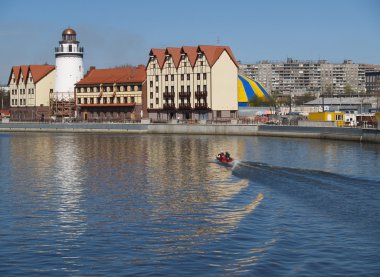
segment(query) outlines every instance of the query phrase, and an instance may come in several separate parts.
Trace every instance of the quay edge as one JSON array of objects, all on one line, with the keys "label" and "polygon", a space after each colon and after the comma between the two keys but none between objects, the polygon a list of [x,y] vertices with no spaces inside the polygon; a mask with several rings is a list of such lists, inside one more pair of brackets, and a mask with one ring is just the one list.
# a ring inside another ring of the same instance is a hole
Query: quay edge
[{"label": "quay edge", "polygon": [[208,135],[231,135],[254,136],[264,136],[296,138],[328,139],[363,142],[380,143],[380,130],[376,129],[343,128],[341,127],[315,127],[293,126],[248,125],[240,124],[165,124],[123,123],[53,123],[49,124],[43,123],[0,123],[0,132],[59,132],[82,133],[127,133],[150,134],[165,134]]}]

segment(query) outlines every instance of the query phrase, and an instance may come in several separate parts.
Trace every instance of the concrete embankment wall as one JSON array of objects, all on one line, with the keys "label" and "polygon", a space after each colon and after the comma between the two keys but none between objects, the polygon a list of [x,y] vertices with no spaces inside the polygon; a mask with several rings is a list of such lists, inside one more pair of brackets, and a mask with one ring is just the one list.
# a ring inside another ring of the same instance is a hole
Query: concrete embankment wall
[{"label": "concrete embankment wall", "polygon": [[147,132],[147,125],[143,124],[130,124],[108,123],[48,123],[7,123],[3,124],[0,124],[0,131],[6,131],[21,132],[25,131],[46,132],[107,132],[130,133],[142,133]]},{"label": "concrete embankment wall", "polygon": [[22,132],[26,131],[49,132],[81,132],[128,133],[166,134],[205,135],[234,135],[257,136],[288,137],[301,138],[328,139],[380,143],[380,130],[372,129],[347,128],[337,127],[313,127],[291,126],[248,125],[198,124],[134,124],[112,123],[55,123],[51,124],[35,123],[5,123],[0,125],[0,131],[6,132],[13,131],[17,131]]}]

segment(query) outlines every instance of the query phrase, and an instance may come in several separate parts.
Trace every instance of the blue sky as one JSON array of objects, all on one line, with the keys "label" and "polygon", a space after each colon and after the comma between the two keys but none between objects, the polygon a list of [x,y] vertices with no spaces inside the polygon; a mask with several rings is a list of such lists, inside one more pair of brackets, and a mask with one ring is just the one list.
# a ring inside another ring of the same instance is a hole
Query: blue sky
[{"label": "blue sky", "polygon": [[141,0],[130,1],[109,0],[105,1],[95,0],[32,0],[0,0],[0,83],[7,83],[12,65],[54,63],[54,47],[58,46],[62,31],[69,26],[77,31],[77,38],[85,49],[84,63],[86,68],[92,65],[102,68],[126,64],[146,64],[150,48],[189,46],[203,44],[217,44],[230,46],[237,59],[244,63],[254,63],[260,60],[284,60],[288,57],[304,60],[326,59],[332,62],[341,62],[345,59],[351,59],[356,63],[380,64],[380,0],[328,0],[312,1],[290,0],[286,1],[276,0],[257,1],[251,0],[232,1],[194,0],[190,1],[168,0],[155,1]]}]

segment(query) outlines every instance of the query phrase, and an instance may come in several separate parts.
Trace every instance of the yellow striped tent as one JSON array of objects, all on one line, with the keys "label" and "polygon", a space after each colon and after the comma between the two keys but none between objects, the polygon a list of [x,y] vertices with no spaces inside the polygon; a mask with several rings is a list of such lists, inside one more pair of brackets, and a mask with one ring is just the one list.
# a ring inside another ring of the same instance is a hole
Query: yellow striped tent
[{"label": "yellow striped tent", "polygon": [[254,96],[265,101],[265,100],[269,100],[271,97],[270,95],[260,83],[249,78],[245,76],[238,74],[238,104],[241,108],[242,107],[248,106],[248,103]]}]

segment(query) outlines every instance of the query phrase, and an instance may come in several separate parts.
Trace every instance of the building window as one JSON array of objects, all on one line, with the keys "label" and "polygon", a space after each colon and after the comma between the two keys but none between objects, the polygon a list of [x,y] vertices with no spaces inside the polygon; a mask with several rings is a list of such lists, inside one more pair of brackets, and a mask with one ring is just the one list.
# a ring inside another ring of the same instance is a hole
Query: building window
[{"label": "building window", "polygon": [[207,85],[203,85],[203,92],[207,92]]},{"label": "building window", "polygon": [[221,111],[217,111],[217,118],[221,118]]},{"label": "building window", "polygon": [[165,75],[165,81],[168,81],[168,75]]},{"label": "building window", "polygon": [[122,98],[124,99],[124,103],[128,103],[127,98],[127,97]]},{"label": "building window", "polygon": [[94,104],[94,98],[90,98],[90,104]]},{"label": "building window", "polygon": [[171,77],[171,81],[174,81],[174,75],[172,73]]},{"label": "building window", "polygon": [[107,97],[103,97],[103,104],[107,104]]},{"label": "building window", "polygon": [[185,80],[184,79],[184,74],[181,74],[181,81]]},{"label": "building window", "polygon": [[187,88],[187,92],[191,93],[190,92],[190,86],[188,84]]},{"label": "building window", "polygon": [[156,93],[159,93],[159,88],[160,87],[156,86]]},{"label": "building window", "polygon": [[153,92],[151,92],[150,95],[150,99],[153,99]]},{"label": "building window", "polygon": [[200,73],[197,73],[197,80],[200,80]]},{"label": "building window", "polygon": [[181,92],[184,92],[184,86],[182,84],[181,88]]},{"label": "building window", "polygon": [[153,87],[153,81],[150,81],[150,87]]},{"label": "building window", "polygon": [[158,106],[159,102],[159,98],[156,98],[156,103]]},{"label": "building window", "polygon": [[159,76],[157,76],[159,75],[155,76],[155,79],[158,83],[159,79]]},{"label": "building window", "polygon": [[151,102],[150,107],[152,110],[153,108],[153,104]]},{"label": "building window", "polygon": [[165,92],[168,92],[168,86],[165,86]]},{"label": "building window", "polygon": [[197,85],[197,92],[200,92],[200,85]]},{"label": "building window", "polygon": [[190,80],[190,74],[187,74],[187,80]]},{"label": "building window", "polygon": [[120,97],[117,97],[117,104],[120,104]]},{"label": "building window", "polygon": [[131,97],[131,103],[135,103],[135,97]]},{"label": "building window", "polygon": [[171,86],[171,92],[174,93],[174,86]]},{"label": "building window", "polygon": [[205,73],[203,73],[203,79],[207,79],[207,74]]},{"label": "building window", "polygon": [[87,104],[87,98],[84,98],[84,104]]}]

